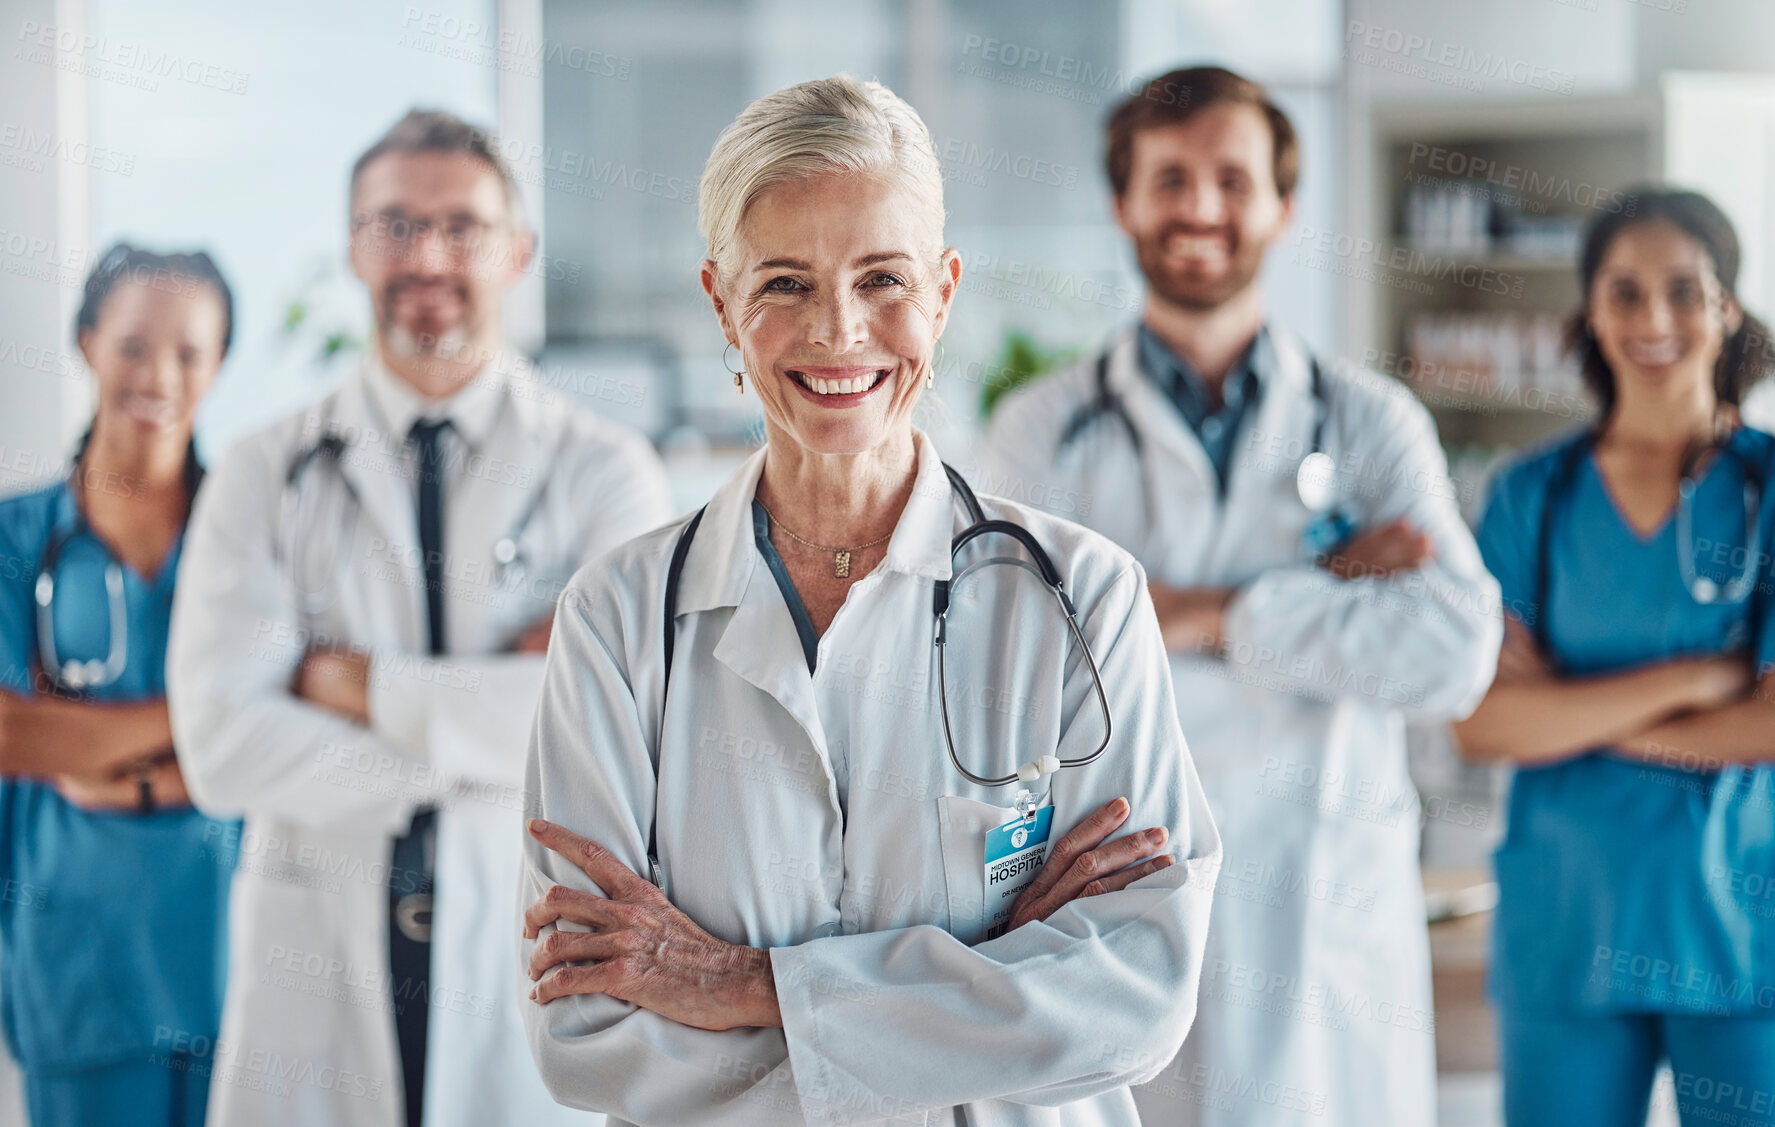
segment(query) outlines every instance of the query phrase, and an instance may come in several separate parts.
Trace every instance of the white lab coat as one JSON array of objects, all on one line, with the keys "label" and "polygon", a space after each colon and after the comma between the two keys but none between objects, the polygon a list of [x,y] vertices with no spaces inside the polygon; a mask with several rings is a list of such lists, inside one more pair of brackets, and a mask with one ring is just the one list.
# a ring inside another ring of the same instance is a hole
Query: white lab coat
[{"label": "white lab coat", "polygon": [[1092,526],[1132,551],[1156,581],[1175,586],[1237,585],[1225,619],[1226,658],[1172,656],[1175,697],[1225,849],[1195,1028],[1175,1064],[1135,1095],[1150,1123],[1423,1125],[1435,1120],[1434,1028],[1424,907],[1417,861],[1421,810],[1407,771],[1405,722],[1446,720],[1469,713],[1489,686],[1501,637],[1497,590],[1458,511],[1432,421],[1405,387],[1383,377],[1321,364],[1330,409],[1323,436],[1353,518],[1365,528],[1405,515],[1434,539],[1435,562],[1392,579],[1338,580],[1309,564],[1301,536],[1311,517],[1298,497],[1295,473],[1311,444],[1315,414],[1306,349],[1292,334],[1270,328],[1278,363],[1233,453],[1225,501],[1198,438],[1162,390],[1140,372],[1132,331],[1112,345],[1109,379],[1143,440],[1143,461],[1120,420],[1099,415],[1057,458],[1058,438],[1078,410],[1096,395],[1095,358],[1021,390],[999,406],[987,436],[981,487],[1025,498]]},{"label": "white lab coat", "polygon": [[[525,1048],[510,967],[516,932],[510,913],[523,821],[522,780],[528,733],[542,681],[543,657],[504,652],[523,628],[548,613],[566,580],[588,559],[670,518],[664,470],[644,438],[558,401],[519,364],[512,374],[474,384],[477,442],[448,465],[444,524],[448,655],[430,659],[413,464],[360,370],[319,403],[237,444],[205,480],[189,528],[169,645],[168,688],[178,756],[194,801],[209,812],[246,814],[231,905],[229,972],[220,1046],[213,1059],[210,1122],[227,1127],[392,1127],[405,1122],[387,955],[389,848],[420,802],[439,806],[425,1111],[428,1126],[597,1122],[551,1101]],[[368,730],[290,696],[288,683],[309,641],[330,639],[374,648]],[[301,480],[301,529],[279,540],[283,487],[297,452],[311,445],[328,420],[355,439],[341,464],[318,458]],[[543,488],[547,490],[520,540],[526,571],[495,574],[490,550]],[[320,596],[306,606],[296,598],[295,583]],[[362,505],[350,503],[341,475],[355,486]],[[277,554],[290,541],[298,571]]]},{"label": "white lab coat", "polygon": [[[919,434],[916,484],[880,566],[858,582],[818,646],[817,672],[811,677],[783,595],[755,543],[750,507],[765,455],[759,453],[711,500],[687,558],[677,609],[675,668],[662,722],[662,597],[678,524],[637,540],[579,574],[563,598],[536,725],[527,782],[548,818],[601,842],[641,873],[651,823],[668,897],[700,925],[726,941],[770,949],[784,1028],[702,1032],[603,996],[572,996],[525,1009],[532,1048],[556,1098],[647,1127],[896,1122],[966,1124],[1122,1125],[1138,1122],[1127,1086],[1164,1066],[1189,1028],[1219,844],[1175,717],[1157,625],[1139,565],[1099,535],[1024,507],[984,498],[987,514],[1027,525],[1054,558],[1103,671],[1115,736],[1099,762],[1051,776],[1036,793],[1056,806],[1052,842],[1100,804],[1122,794],[1133,802],[1128,827],[1168,826],[1177,864],[1120,892],[1072,902],[1045,920],[983,943],[983,832],[1014,817],[1013,788],[992,790],[966,782],[948,762],[937,709],[933,582],[951,574],[949,541],[966,523],[930,440]],[[1043,751],[1079,756],[1101,739],[1101,721],[1054,599],[1021,572],[1002,567],[959,590],[976,654],[992,654],[991,669],[950,667],[951,712],[975,773],[1001,774]],[[532,901],[553,884],[595,888],[578,868],[531,842],[525,848],[524,897]],[[1002,536],[966,548],[964,560],[1011,547]],[[1004,740],[985,743],[982,703]]]}]

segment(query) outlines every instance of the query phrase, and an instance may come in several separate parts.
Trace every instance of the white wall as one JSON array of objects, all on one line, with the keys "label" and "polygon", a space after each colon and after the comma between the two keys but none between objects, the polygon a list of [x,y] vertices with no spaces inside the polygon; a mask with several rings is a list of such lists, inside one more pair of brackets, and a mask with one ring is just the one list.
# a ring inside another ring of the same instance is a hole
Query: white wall
[{"label": "white wall", "polygon": [[123,0],[89,0],[91,29],[110,43],[175,53],[216,77],[195,82],[161,78],[151,90],[108,78],[89,79],[92,140],[134,156],[130,176],[93,176],[92,245],[100,249],[122,236],[162,249],[208,246],[236,291],[236,344],[202,420],[201,439],[212,454],[246,429],[286,412],[318,391],[310,340],[297,355],[279,330],[288,303],[311,276],[330,278],[319,294],[334,320],[363,332],[369,323],[367,297],[345,270],[346,180],[351,162],[388,124],[416,104],[452,110],[489,127],[497,120],[498,71],[477,54],[481,28],[493,27],[493,0],[431,0],[415,5],[318,0],[298,5],[244,5],[218,0],[146,5]]},{"label": "white wall", "polygon": [[[1130,75],[1153,76],[1178,65],[1219,64],[1264,84],[1294,124],[1301,144],[1302,174],[1295,201],[1295,225],[1322,229],[1335,224],[1343,191],[1342,123],[1338,113],[1340,6],[1337,0],[1265,0],[1236,4],[1206,0],[1127,0],[1124,16],[1124,66]],[[1285,238],[1266,263],[1262,286],[1270,316],[1303,336],[1315,349],[1328,350],[1338,344],[1338,303],[1333,275],[1288,266]],[[1134,271],[1132,252],[1124,254],[1130,271]]]},{"label": "white wall", "polygon": [[84,82],[55,65],[53,48],[40,47],[39,39],[81,34],[84,13],[78,0],[5,0],[0,26],[6,61],[0,68],[0,406],[0,491],[9,492],[24,483],[53,474],[63,458],[84,393],[70,331],[89,261],[87,229],[87,183],[94,155],[85,138]]},{"label": "white wall", "polygon": [[1634,18],[1634,60],[1638,76],[1648,84],[1663,70],[1687,69],[1775,73],[1775,6],[1764,0],[1647,0],[1629,5]]},{"label": "white wall", "polygon": [[[1377,187],[1372,180],[1372,106],[1383,101],[1529,98],[1612,93],[1633,89],[1638,81],[1635,56],[1639,8],[1628,0],[1491,0],[1483,4],[1458,0],[1346,0],[1339,47],[1343,63],[1341,232],[1369,235],[1371,198]],[[1368,286],[1346,286],[1339,291],[1338,350],[1346,355],[1359,354],[1372,321],[1375,295]]]}]

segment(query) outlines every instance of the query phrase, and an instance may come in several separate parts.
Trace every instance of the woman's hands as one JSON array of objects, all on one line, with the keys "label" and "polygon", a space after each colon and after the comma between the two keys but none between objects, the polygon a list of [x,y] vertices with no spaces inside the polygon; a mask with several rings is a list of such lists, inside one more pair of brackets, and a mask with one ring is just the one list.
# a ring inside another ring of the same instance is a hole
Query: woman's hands
[{"label": "woman's hands", "polygon": [[[1707,733],[1720,721],[1720,714],[1757,711],[1751,659],[1744,654],[1672,659],[1612,673],[1565,677],[1554,669],[1527,626],[1508,613],[1495,678],[1484,699],[1470,716],[1452,725],[1464,756],[1474,761],[1545,765],[1608,747],[1619,754],[1661,762],[1668,759],[1721,761],[1721,749]],[[1736,729],[1739,721],[1728,715],[1725,726]]]},{"label": "woman's hands", "polygon": [[1751,693],[1755,683],[1753,660],[1744,655],[1683,659],[1669,663],[1689,693],[1689,707],[1692,711],[1720,708],[1741,700]]},{"label": "woman's hands", "polygon": [[1527,627],[1512,615],[1506,615],[1504,619],[1504,631],[1494,683],[1517,684],[1556,679],[1556,674]]},{"label": "woman's hands", "polygon": [[148,782],[155,810],[190,806],[190,800],[174,753],[170,750],[118,771],[101,774],[59,774],[51,777],[52,784],[64,799],[85,811],[139,812],[141,808],[141,782]]},{"label": "woman's hands", "polygon": [[[707,1030],[781,1026],[770,959],[766,950],[725,943],[708,934],[667,900],[663,892],[628,868],[601,845],[545,820],[533,819],[528,830],[538,842],[577,865],[607,896],[556,885],[524,912],[524,938],[534,940],[545,926],[566,922],[592,928],[587,932],[556,930],[536,944],[529,962],[530,978],[538,983],[530,998],[541,1004],[570,994],[602,994],[636,1005],[686,1025]],[[1096,810],[1057,842],[1040,874],[1014,903],[1010,929],[1044,918],[1074,899],[1118,890],[1175,862],[1170,854],[1153,855],[1167,844],[1167,830],[1157,827],[1103,842],[1130,817],[1129,801],[1119,797]]]},{"label": "woman's hands", "polygon": [[1174,864],[1174,858],[1168,854],[1152,855],[1166,845],[1169,836],[1163,826],[1125,835],[1105,845],[1104,840],[1127,820],[1131,808],[1126,798],[1117,798],[1101,806],[1057,842],[1039,874],[1015,901],[1007,931],[1044,918],[1076,898],[1120,890],[1136,880]]},{"label": "woman's hands", "polygon": [[668,901],[662,891],[629,869],[599,844],[546,821],[533,818],[528,829],[538,842],[574,863],[609,895],[605,898],[557,884],[525,911],[525,939],[535,939],[545,925],[569,922],[590,927],[590,932],[556,930],[534,946],[529,965],[530,978],[538,982],[530,997],[541,1004],[569,994],[602,994],[639,1006],[690,1027],[716,1031],[745,1026],[773,1027],[782,1025],[769,956],[766,950],[729,944],[710,936]]}]

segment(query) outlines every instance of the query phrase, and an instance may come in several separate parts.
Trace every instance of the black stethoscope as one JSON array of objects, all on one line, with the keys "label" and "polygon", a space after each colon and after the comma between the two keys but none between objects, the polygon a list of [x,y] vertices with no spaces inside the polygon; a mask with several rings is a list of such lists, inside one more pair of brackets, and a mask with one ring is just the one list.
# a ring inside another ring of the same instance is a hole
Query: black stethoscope
[{"label": "black stethoscope", "polygon": [[[1027,529],[1010,521],[986,519],[975,493],[955,469],[945,464],[944,469],[954,493],[960,497],[971,522],[952,539],[951,554],[952,578],[936,581],[933,602],[935,620],[934,643],[938,659],[939,701],[945,740],[952,765],[969,781],[985,787],[1001,787],[1017,781],[1027,785],[1064,768],[1088,765],[1100,757],[1110,742],[1112,727],[1111,715],[1096,659],[1078,624],[1075,607],[1064,590],[1063,581],[1046,551]],[[946,661],[947,626],[951,587],[973,573],[999,563],[1016,566],[1035,574],[1051,592],[1089,669],[1104,722],[1103,741],[1089,754],[1066,759],[1047,753],[1018,767],[1012,774],[995,777],[977,775],[962,764],[952,733],[947,698]],[[993,534],[1009,536],[1025,549],[1031,560],[1010,556],[994,556],[975,561],[957,571],[953,568],[961,550],[974,539]]]},{"label": "black stethoscope", "polygon": [[[933,603],[935,620],[934,641],[939,667],[939,699],[945,741],[952,764],[969,781],[985,787],[1001,787],[1018,781],[1027,784],[1065,768],[1085,766],[1100,758],[1110,741],[1112,728],[1111,716],[1098,665],[1077,621],[1076,612],[1053,560],[1028,529],[1008,521],[987,519],[974,492],[953,466],[943,465],[952,490],[967,511],[970,523],[952,538],[951,569],[964,546],[986,535],[1007,535],[1023,547],[1033,562],[1013,556],[998,556],[982,559],[953,572],[950,579],[936,581]],[[963,764],[956,747],[949,714],[945,672],[948,616],[952,586],[973,572],[994,564],[1010,564],[1034,573],[1051,592],[1088,667],[1105,724],[1102,740],[1091,753],[1066,759],[1048,753],[1021,765],[1011,774],[994,777],[974,773]],[[694,514],[678,538],[668,569],[665,588],[663,703],[670,679],[675,644],[678,591],[685,558],[706,509]]]},{"label": "black stethoscope", "polygon": [[[1681,466],[1675,520],[1679,573],[1691,598],[1700,605],[1732,605],[1746,601],[1754,591],[1760,557],[1761,511],[1764,483],[1753,464],[1733,446],[1729,435],[1686,453]],[[1735,576],[1722,583],[1697,573],[1694,552],[1693,504],[1699,485],[1695,470],[1709,452],[1734,460],[1740,472],[1745,513],[1746,540],[1743,563]],[[1543,653],[1552,656],[1548,628],[1552,581],[1551,540],[1558,501],[1570,489],[1581,461],[1594,449],[1598,432],[1590,429],[1562,453],[1548,482],[1546,498],[1541,515],[1536,565],[1541,600],[1532,629]]]},{"label": "black stethoscope", "polygon": [[[939,663],[939,691],[945,741],[953,767],[967,779],[981,786],[997,787],[1016,782],[1028,783],[1065,768],[1085,766],[1099,759],[1110,742],[1112,727],[1111,715],[1096,659],[1077,622],[1075,608],[1064,591],[1062,579],[1048,554],[1027,530],[1008,521],[987,521],[973,490],[953,467],[943,465],[953,493],[960,497],[971,522],[951,540],[951,568],[961,548],[981,535],[1002,534],[1012,537],[1031,555],[1035,566],[1011,556],[978,562],[936,583],[933,606],[936,621],[934,641]],[[1105,724],[1102,741],[1091,753],[1066,760],[1048,753],[1020,766],[1013,774],[997,777],[976,775],[960,762],[949,719],[944,664],[950,591],[953,584],[978,567],[995,562],[1012,563],[1035,572],[1054,595],[1087,664]],[[674,660],[678,593],[689,548],[706,511],[707,505],[693,514],[678,537],[667,570],[664,598],[661,716],[663,720]],[[650,825],[647,853],[652,883],[663,888],[663,871],[658,860],[655,825]],[[1035,816],[1035,796],[1026,788],[1017,795],[1017,810],[1027,820]]]},{"label": "black stethoscope", "polygon": [[[1335,463],[1325,448],[1324,434],[1330,411],[1322,370],[1317,358],[1309,354],[1310,389],[1315,405],[1315,418],[1309,451],[1303,458],[1295,474],[1296,493],[1304,507],[1315,516],[1303,532],[1303,544],[1309,555],[1320,556],[1333,550],[1357,529],[1353,517],[1338,503]],[[1099,419],[1118,419],[1129,438],[1135,457],[1144,465],[1144,442],[1121,393],[1110,387],[1109,374],[1112,351],[1100,355],[1095,366],[1094,393],[1066,422],[1055,450],[1056,461]],[[1140,476],[1143,492],[1150,492],[1143,472]],[[1155,515],[1146,507],[1149,528]]]},{"label": "black stethoscope", "polygon": [[[301,483],[316,462],[330,462],[347,495],[352,515],[351,528],[363,510],[361,497],[342,465],[352,445],[349,437],[328,417],[321,422],[319,436],[295,455],[286,474],[280,502],[278,559],[291,571],[291,579],[303,612],[312,616],[327,610],[334,598],[330,582],[323,581],[318,587],[305,586],[297,572],[294,536],[299,524]],[[564,436],[557,441],[538,486],[506,533],[495,541],[491,549],[497,583],[504,586],[513,572],[529,569],[528,551],[523,545],[524,535],[541,507],[565,442]],[[336,560],[349,532],[343,512],[339,524],[334,528],[332,548],[320,556],[325,560]]]}]

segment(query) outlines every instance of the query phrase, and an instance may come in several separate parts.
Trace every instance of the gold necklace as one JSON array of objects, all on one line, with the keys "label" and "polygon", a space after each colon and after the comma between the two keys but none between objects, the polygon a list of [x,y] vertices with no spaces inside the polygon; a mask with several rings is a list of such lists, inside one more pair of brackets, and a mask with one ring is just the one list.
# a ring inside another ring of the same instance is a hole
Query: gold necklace
[{"label": "gold necklace", "polygon": [[760,507],[763,508],[773,527],[779,529],[792,540],[806,547],[833,554],[834,578],[849,578],[852,554],[877,545],[891,538],[892,532],[867,543],[849,548],[833,547],[816,544],[797,535],[776,519],[767,507],[760,501]]}]

